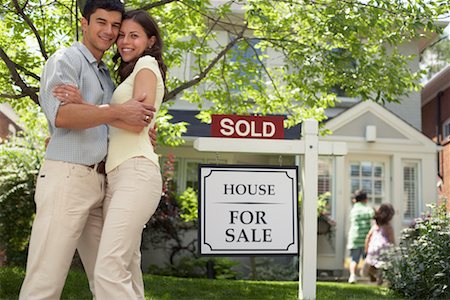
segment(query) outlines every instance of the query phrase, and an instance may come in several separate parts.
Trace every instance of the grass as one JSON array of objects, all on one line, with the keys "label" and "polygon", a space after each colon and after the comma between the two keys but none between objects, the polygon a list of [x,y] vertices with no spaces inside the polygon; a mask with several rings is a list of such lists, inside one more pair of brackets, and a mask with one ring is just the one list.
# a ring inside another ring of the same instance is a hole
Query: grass
[{"label": "grass", "polygon": [[[201,300],[205,299],[224,300],[262,300],[266,299],[287,300],[298,299],[298,282],[251,281],[237,280],[216,280],[169,277],[150,275],[145,275],[146,299],[153,300]],[[366,285],[353,285],[344,283],[317,282],[317,299],[330,299],[334,300],[347,299],[399,299],[386,288]],[[0,300],[16,300],[24,275],[24,270],[19,268],[0,268]],[[61,299],[69,299],[73,300],[92,299],[85,274],[81,271],[71,271],[67,279],[63,294]]]}]

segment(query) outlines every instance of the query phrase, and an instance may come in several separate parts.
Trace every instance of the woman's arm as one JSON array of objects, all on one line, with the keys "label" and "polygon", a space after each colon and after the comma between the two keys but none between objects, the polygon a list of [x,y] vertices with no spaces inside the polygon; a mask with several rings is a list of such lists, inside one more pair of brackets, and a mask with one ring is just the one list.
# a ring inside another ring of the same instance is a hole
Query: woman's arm
[{"label": "woman's arm", "polygon": [[133,93],[133,97],[137,95],[141,95],[145,93],[147,96],[144,102],[151,105],[155,105],[157,77],[154,72],[149,69],[145,68],[140,70],[135,77],[134,82]]},{"label": "woman's arm", "polygon": [[368,233],[365,239],[365,253],[369,252],[368,251],[368,248],[370,241],[373,231],[373,226]]},{"label": "woman's arm", "polygon": [[[156,84],[157,78],[153,71],[145,68],[140,70],[136,75],[134,80],[133,95],[141,95],[145,93],[146,97],[143,102],[151,105],[154,105],[156,96]],[[124,122],[119,120],[115,120],[115,121],[108,123],[112,126],[137,133],[143,130],[138,127],[129,125]],[[148,120],[149,124],[152,120]]]},{"label": "woman's arm", "polygon": [[389,224],[385,226],[386,233],[389,244],[390,243],[394,245],[395,244],[395,240],[394,231],[392,225]]}]

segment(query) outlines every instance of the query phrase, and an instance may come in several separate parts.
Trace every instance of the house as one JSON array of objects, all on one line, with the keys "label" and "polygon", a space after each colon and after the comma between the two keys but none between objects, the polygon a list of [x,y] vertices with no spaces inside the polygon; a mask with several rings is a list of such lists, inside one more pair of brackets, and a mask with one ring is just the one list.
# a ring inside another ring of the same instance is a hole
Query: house
[{"label": "house", "polygon": [[0,103],[0,141],[6,138],[12,134],[14,134],[22,130],[22,129],[19,124],[19,118],[8,103]]},{"label": "house", "polygon": [[[437,199],[436,182],[435,178],[437,173],[436,154],[438,149],[435,143],[422,133],[421,100],[419,92],[414,92],[399,99],[399,103],[388,103],[382,105],[368,101],[363,103],[357,99],[341,97],[335,108],[328,108],[326,113],[329,118],[324,127],[332,131],[331,135],[320,137],[320,141],[347,142],[348,154],[343,157],[321,156],[319,163],[319,193],[332,192],[329,201],[332,217],[336,222],[336,231],[331,239],[321,234],[318,239],[318,269],[343,273],[345,269],[345,260],[348,255],[346,244],[352,195],[355,190],[364,189],[368,193],[370,205],[375,208],[382,203],[392,203],[396,213],[393,222],[397,242],[403,228],[408,227],[415,218],[420,216],[428,203],[435,203]],[[190,187],[196,188],[198,184],[197,165],[203,163],[262,165],[294,165],[302,159],[294,156],[232,153],[216,153],[198,152],[193,147],[193,141],[199,136],[209,136],[209,125],[199,123],[194,116],[199,112],[196,106],[179,99],[170,107],[175,121],[186,121],[192,124],[184,138],[187,143],[176,148],[166,147],[158,147],[163,163],[168,153],[175,156],[175,180],[179,193]],[[430,40],[429,38],[405,43],[399,49],[403,54],[416,56],[410,65],[412,71],[418,71],[420,54]],[[153,251],[149,253],[144,251],[143,256],[144,269],[150,264],[160,264],[167,255],[162,251]],[[300,126],[286,131],[286,138],[300,139]],[[228,38],[226,32],[217,32],[217,40]],[[189,70],[189,67],[177,71]],[[191,238],[197,237],[193,233]]]},{"label": "house", "polygon": [[448,199],[450,196],[450,79],[450,66],[447,66],[427,82],[422,90],[421,97],[422,119],[422,132],[439,146],[439,151],[437,155],[437,160],[438,172],[436,178],[435,177],[439,195]]}]

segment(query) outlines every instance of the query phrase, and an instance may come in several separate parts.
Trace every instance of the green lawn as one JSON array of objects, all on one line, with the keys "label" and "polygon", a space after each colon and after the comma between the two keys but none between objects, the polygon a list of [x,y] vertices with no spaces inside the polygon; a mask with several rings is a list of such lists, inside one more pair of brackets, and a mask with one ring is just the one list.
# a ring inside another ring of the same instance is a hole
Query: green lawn
[{"label": "green lawn", "polygon": [[[255,281],[233,280],[217,280],[182,278],[145,275],[146,299],[180,300],[211,299],[217,300],[252,299],[258,300],[271,299],[278,300],[297,299],[298,291],[298,282],[290,282]],[[365,285],[352,285],[345,283],[337,283],[319,282],[317,289],[317,299],[330,299],[334,300],[345,299],[398,299],[385,288],[381,287]],[[0,268],[0,299],[17,299],[17,295],[24,276],[24,270],[16,268]],[[62,298],[75,300],[90,299],[90,294],[86,278],[83,272],[77,271],[71,271],[68,277]]]}]

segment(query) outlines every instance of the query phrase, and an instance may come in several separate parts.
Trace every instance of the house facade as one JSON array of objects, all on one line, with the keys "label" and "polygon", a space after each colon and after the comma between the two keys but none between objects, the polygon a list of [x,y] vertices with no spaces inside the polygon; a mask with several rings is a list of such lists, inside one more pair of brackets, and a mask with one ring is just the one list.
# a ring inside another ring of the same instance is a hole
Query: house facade
[{"label": "house facade", "polygon": [[0,142],[5,139],[12,134],[14,134],[23,129],[18,125],[19,119],[19,118],[15,112],[13,110],[9,104],[5,103],[0,103]]},{"label": "house facade", "polygon": [[439,195],[448,199],[450,196],[450,79],[450,66],[447,66],[426,83],[422,91],[421,96],[422,122],[422,132],[439,146],[439,151],[437,154],[437,164],[438,172],[435,178]]},{"label": "house facade", "polygon": [[[399,99],[399,103],[388,103],[383,106],[369,101],[364,102],[351,98],[340,98],[336,106],[327,110],[328,121],[324,125],[325,129],[332,130],[332,134],[320,137],[320,141],[338,141],[347,143],[348,153],[344,157],[322,156],[319,161],[318,194],[330,192],[329,203],[331,216],[337,223],[332,236],[318,235],[318,269],[342,272],[346,269],[345,264],[348,253],[346,246],[352,195],[355,190],[364,189],[368,193],[370,206],[376,208],[382,203],[391,203],[395,209],[393,223],[397,242],[402,229],[406,227],[425,210],[428,203],[437,203],[436,179],[437,167],[437,145],[422,133],[421,100],[420,93],[414,92]],[[175,182],[179,194],[189,187],[197,189],[198,183],[197,165],[204,163],[259,165],[302,165],[302,156],[231,153],[218,153],[198,152],[193,147],[194,140],[199,137],[210,136],[210,125],[200,123],[194,116],[199,113],[197,106],[178,99],[171,107],[171,113],[174,117],[173,122],[185,121],[191,124],[184,136],[185,144],[178,147],[158,147],[162,166],[168,155],[175,156]],[[410,62],[411,71],[419,70],[419,56],[429,40],[419,40],[403,44],[399,50],[406,55],[412,55],[416,58]],[[153,264],[159,265],[168,260],[167,255],[163,250],[152,249],[143,253],[143,267]],[[300,139],[300,125],[285,131],[285,139]],[[182,80],[190,79],[189,65],[177,70],[170,70]],[[217,40],[226,40],[229,35],[225,32],[217,32]],[[196,233],[191,233],[185,239],[196,239]],[[268,50],[268,57],[278,57]],[[275,61],[267,63],[275,65],[283,62]],[[185,61],[189,62],[191,58],[187,53]],[[245,258],[238,258],[242,261],[249,263]]]}]

